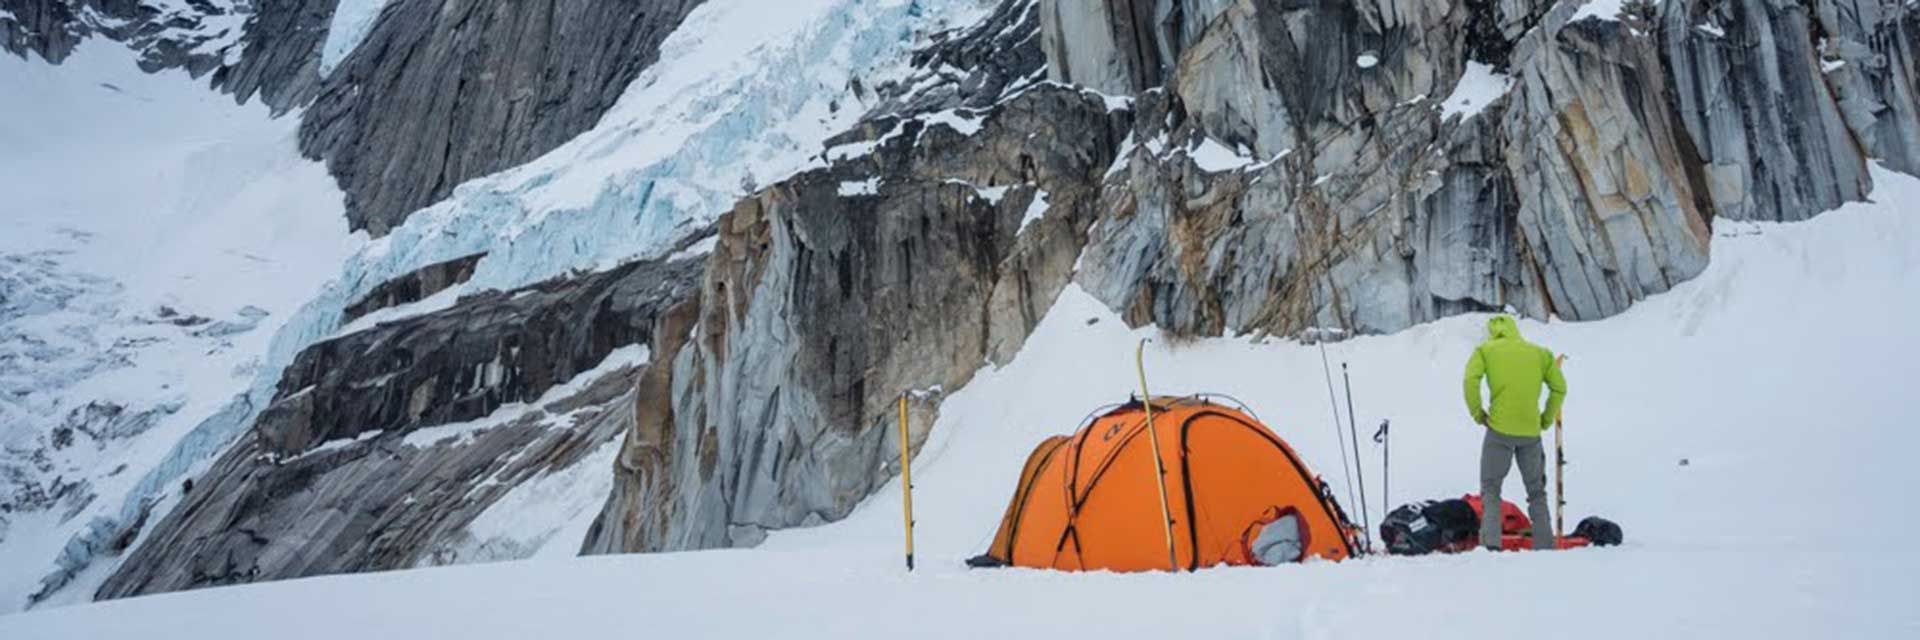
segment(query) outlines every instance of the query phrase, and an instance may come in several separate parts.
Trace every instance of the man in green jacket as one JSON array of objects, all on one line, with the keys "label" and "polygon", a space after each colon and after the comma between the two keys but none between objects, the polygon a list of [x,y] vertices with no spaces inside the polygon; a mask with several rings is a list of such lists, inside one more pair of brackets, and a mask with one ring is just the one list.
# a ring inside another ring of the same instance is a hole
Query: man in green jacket
[{"label": "man in green jacket", "polygon": [[[1464,385],[1466,405],[1474,422],[1486,428],[1481,454],[1480,477],[1483,508],[1480,541],[1491,550],[1501,549],[1501,489],[1510,467],[1517,461],[1528,497],[1534,549],[1555,548],[1547,498],[1545,460],[1540,435],[1559,414],[1566,392],[1566,383],[1551,351],[1522,339],[1513,317],[1498,315],[1488,320],[1488,338],[1471,354],[1466,367]],[[1491,392],[1491,408],[1483,408],[1481,388],[1483,378]],[[1539,397],[1543,385],[1550,391],[1544,412],[1540,410]]]}]

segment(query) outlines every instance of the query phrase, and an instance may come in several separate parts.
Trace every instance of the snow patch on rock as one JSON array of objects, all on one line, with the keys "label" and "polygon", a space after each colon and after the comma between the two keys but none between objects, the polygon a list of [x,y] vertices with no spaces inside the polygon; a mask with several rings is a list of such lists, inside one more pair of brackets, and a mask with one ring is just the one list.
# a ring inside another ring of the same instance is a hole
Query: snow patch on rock
[{"label": "snow patch on rock", "polygon": [[649,349],[644,345],[629,345],[615,350],[592,369],[578,374],[564,383],[550,388],[538,399],[532,402],[518,402],[502,405],[485,417],[470,421],[444,424],[423,428],[407,433],[402,439],[403,444],[417,448],[436,446],[453,440],[466,439],[484,431],[519,420],[540,411],[547,426],[571,426],[572,414],[545,414],[547,405],[580,393],[590,384],[622,368],[635,367],[645,364],[649,358]]},{"label": "snow patch on rock", "polygon": [[1030,225],[1043,219],[1050,206],[1048,193],[1044,190],[1036,190],[1032,200],[1023,215],[1021,223],[1016,235],[1023,233]]},{"label": "snow patch on rock", "polygon": [[1188,150],[1188,156],[1202,171],[1214,173],[1241,169],[1252,165],[1257,162],[1250,151],[1243,146],[1238,149],[1229,148],[1211,138],[1204,138],[1198,145]]},{"label": "snow patch on rock", "polygon": [[319,73],[322,77],[330,75],[346,57],[354,51],[371,31],[387,5],[389,0],[340,0],[335,8],[325,41],[320,52]]},{"label": "snow patch on rock", "polygon": [[860,181],[847,181],[840,184],[838,190],[838,195],[845,197],[868,196],[879,194],[880,177],[874,177]]},{"label": "snow patch on rock", "polygon": [[523,482],[493,503],[466,527],[467,538],[450,551],[458,562],[487,562],[533,558],[564,558],[577,556],[587,532],[611,492],[614,476],[610,471],[620,450],[620,438],[614,438],[603,444],[571,466],[550,470]]},{"label": "snow patch on rock", "polygon": [[1619,15],[1623,10],[1625,0],[1588,0],[1568,19],[1568,24],[1588,19],[1593,19],[1607,21],[1617,21]]},{"label": "snow patch on rock", "polygon": [[1469,61],[1453,92],[1441,104],[1443,119],[1458,116],[1470,118],[1479,114],[1491,103],[1506,95],[1514,85],[1514,79],[1510,76],[1497,72],[1489,65],[1479,62]]}]

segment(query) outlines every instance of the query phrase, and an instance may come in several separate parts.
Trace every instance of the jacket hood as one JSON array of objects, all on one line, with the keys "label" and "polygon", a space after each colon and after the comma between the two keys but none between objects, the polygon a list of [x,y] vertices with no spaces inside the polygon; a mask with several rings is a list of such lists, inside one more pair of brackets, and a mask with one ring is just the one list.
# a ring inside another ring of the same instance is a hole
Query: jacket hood
[{"label": "jacket hood", "polygon": [[1512,338],[1519,338],[1520,334],[1516,323],[1512,317],[1505,315],[1496,315],[1488,320],[1487,325],[1489,339]]}]

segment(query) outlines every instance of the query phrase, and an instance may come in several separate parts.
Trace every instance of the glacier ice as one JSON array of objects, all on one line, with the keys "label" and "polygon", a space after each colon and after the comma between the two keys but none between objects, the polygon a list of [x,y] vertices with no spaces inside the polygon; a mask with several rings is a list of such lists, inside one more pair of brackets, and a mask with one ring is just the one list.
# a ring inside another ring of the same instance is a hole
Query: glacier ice
[{"label": "glacier ice", "polygon": [[[742,0],[713,0],[696,9],[661,46],[662,59],[639,76],[596,127],[529,164],[464,183],[446,200],[414,213],[405,223],[349,260],[340,280],[342,301],[351,302],[382,282],[426,265],[485,252],[464,292],[512,288],[574,272],[604,270],[630,260],[658,257],[677,241],[709,224],[745,193],[740,185],[781,179],[808,166],[823,149],[824,139],[857,123],[872,96],[861,86],[906,73],[908,53],[932,29],[985,15],[980,1],[931,9],[914,0],[871,3],[848,0],[807,0],[770,5]],[[967,118],[953,117],[949,126],[966,127]]]}]

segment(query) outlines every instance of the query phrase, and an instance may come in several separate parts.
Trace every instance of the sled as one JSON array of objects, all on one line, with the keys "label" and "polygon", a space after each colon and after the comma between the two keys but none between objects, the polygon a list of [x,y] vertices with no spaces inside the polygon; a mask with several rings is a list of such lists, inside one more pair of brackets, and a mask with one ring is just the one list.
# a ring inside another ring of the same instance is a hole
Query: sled
[{"label": "sled", "polygon": [[[1483,507],[1479,496],[1470,494],[1457,499],[1428,501],[1404,505],[1394,510],[1380,526],[1379,533],[1386,552],[1395,555],[1423,555],[1429,553],[1460,553],[1480,547],[1479,524]],[[1582,520],[1571,535],[1555,537],[1555,550],[1619,545],[1624,540],[1621,528],[1611,521],[1598,517],[1589,517]],[[1504,551],[1532,550],[1531,521],[1516,504],[1503,500],[1501,506],[1502,537],[1499,546]]]}]

